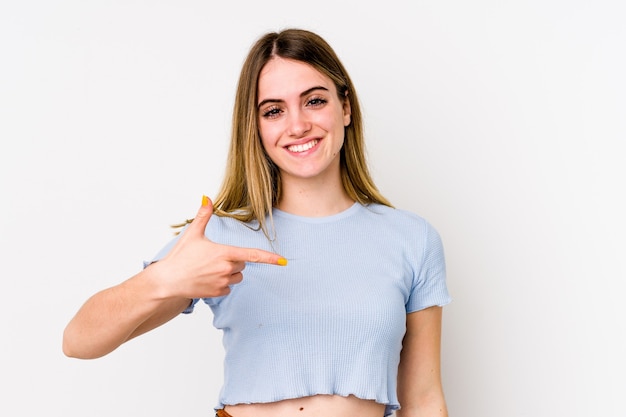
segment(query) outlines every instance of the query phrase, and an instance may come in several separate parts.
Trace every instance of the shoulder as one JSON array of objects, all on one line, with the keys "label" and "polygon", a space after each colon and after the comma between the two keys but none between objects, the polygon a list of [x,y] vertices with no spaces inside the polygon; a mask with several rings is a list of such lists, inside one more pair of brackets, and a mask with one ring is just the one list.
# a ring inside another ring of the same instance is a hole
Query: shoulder
[{"label": "shoulder", "polygon": [[369,223],[374,225],[372,231],[380,241],[388,245],[395,244],[399,244],[407,248],[411,248],[412,253],[423,253],[434,250],[441,251],[443,244],[439,232],[426,218],[412,211],[380,205],[371,205],[367,206],[363,206],[364,215],[371,219]]},{"label": "shoulder", "polygon": [[425,218],[418,214],[408,210],[377,204],[371,204],[363,207],[362,214],[378,222],[385,227],[390,227],[395,229],[413,232],[419,231],[424,232],[432,229],[434,232],[434,227]]}]

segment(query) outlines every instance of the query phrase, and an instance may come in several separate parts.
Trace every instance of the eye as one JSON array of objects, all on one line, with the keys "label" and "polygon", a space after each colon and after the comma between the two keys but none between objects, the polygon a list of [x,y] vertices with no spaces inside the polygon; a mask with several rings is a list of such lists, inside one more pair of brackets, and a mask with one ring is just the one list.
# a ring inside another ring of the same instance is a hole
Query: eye
[{"label": "eye", "polygon": [[272,119],[278,117],[282,111],[279,107],[273,106],[266,109],[262,112],[262,117],[265,118]]},{"label": "eye", "polygon": [[315,107],[319,107],[322,106],[327,103],[327,100],[323,98],[319,97],[313,97],[307,101],[307,106]]}]

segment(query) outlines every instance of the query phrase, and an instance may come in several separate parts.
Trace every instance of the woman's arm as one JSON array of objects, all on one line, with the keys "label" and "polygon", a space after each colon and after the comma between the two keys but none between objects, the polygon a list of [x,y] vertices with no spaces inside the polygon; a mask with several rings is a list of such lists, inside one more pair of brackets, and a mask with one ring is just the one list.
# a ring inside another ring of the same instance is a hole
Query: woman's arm
[{"label": "woman's arm", "polygon": [[132,278],[116,286],[106,289],[95,294],[86,301],[66,327],[63,336],[63,351],[67,356],[85,359],[92,359],[104,356],[134,337],[160,326],[182,312],[190,303],[189,298],[179,297],[160,300],[156,293],[152,278],[156,264],[153,264]]},{"label": "woman's arm", "polygon": [[398,380],[398,393],[401,409],[396,412],[397,417],[447,417],[448,414],[441,381],[440,358],[442,308],[438,306],[407,314],[407,328],[403,343]]},{"label": "woman's arm", "polygon": [[87,359],[100,357],[109,353],[130,339],[158,327],[182,312],[189,304],[192,298],[216,297],[228,294],[231,286],[243,280],[242,272],[246,262],[259,262],[286,266],[286,260],[277,254],[257,249],[233,247],[212,242],[205,237],[205,230],[213,211],[211,201],[204,196],[203,204],[194,220],[166,256],[161,260],[149,266],[131,278],[118,285],[99,292],[87,300],[66,327],[63,337],[63,351],[67,356]]}]

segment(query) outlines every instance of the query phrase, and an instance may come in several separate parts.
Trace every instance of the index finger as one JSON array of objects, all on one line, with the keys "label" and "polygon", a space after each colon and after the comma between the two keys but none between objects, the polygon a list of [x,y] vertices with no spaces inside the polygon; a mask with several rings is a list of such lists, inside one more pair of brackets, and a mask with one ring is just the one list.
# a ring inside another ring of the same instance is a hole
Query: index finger
[{"label": "index finger", "polygon": [[231,246],[227,255],[230,261],[241,261],[255,263],[262,263],[282,266],[286,266],[288,262],[287,259],[277,254],[263,250],[254,248],[244,248]]}]

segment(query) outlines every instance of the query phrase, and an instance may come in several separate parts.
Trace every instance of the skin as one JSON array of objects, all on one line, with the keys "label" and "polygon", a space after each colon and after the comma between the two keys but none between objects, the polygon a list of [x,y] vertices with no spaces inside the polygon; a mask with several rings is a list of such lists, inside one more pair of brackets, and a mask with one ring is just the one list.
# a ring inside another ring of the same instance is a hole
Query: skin
[{"label": "skin", "polygon": [[[279,168],[284,190],[279,206],[282,210],[305,216],[324,216],[338,213],[354,203],[346,194],[340,181],[339,152],[344,142],[344,127],[350,123],[350,107],[347,99],[339,97],[332,81],[306,63],[274,57],[262,70],[259,81],[259,124],[262,143],[269,156]],[[404,408],[396,413],[398,417],[446,417],[447,413],[440,377],[441,308],[435,307],[407,314],[407,330],[403,343],[398,382],[399,396]],[[384,415],[384,405],[350,396],[346,397],[323,395],[308,397],[266,404],[243,404],[226,406],[225,410],[234,417],[317,417],[321,415],[375,417]],[[297,152],[292,146],[301,146],[305,149],[317,140],[317,144],[304,152]]]},{"label": "skin", "polygon": [[233,247],[212,242],[205,237],[204,232],[213,210],[210,200],[205,198],[194,220],[167,256],[120,284],[97,293],[87,300],[68,324],[63,334],[63,351],[67,356],[84,359],[92,359],[106,355],[127,341],[159,326],[180,314],[189,305],[192,297],[211,297],[229,294],[229,285],[241,282],[246,262],[257,262],[278,265],[283,261],[280,255],[258,249]]},{"label": "skin", "polygon": [[[212,213],[212,203],[206,198],[194,220],[168,255],[122,283],[99,292],[86,301],[65,329],[62,348],[67,356],[88,359],[106,355],[124,343],[167,322],[181,313],[189,304],[191,298],[223,296],[229,293],[229,286],[242,281],[246,262],[259,262],[278,265],[285,261],[278,255],[253,248],[240,248],[218,244],[207,239],[203,233]],[[283,192],[278,207],[284,211],[303,216],[328,216],[345,210],[354,203],[347,195],[341,183],[339,157],[344,138],[344,127],[350,123],[350,105],[346,97],[339,97],[332,81],[305,63],[274,57],[262,70],[259,81],[259,126],[263,147],[280,170]],[[441,385],[440,366],[441,307],[434,307],[407,315],[407,330],[403,343],[398,381],[398,393],[403,409],[397,412],[397,417],[446,417],[447,413]],[[263,404],[228,405],[225,410],[234,417],[317,417],[321,415],[373,417],[382,417],[384,405],[350,396],[317,395],[308,397]]]},{"label": "skin", "polygon": [[441,335],[442,307],[431,307],[407,315],[407,330],[404,338],[398,377],[398,397],[402,408],[396,412],[396,417],[447,417],[448,413],[442,386],[440,367]]},{"label": "skin", "polygon": [[[278,204],[279,209],[296,214],[313,217],[335,214],[349,207],[353,202],[347,195],[341,183],[340,174],[340,152],[344,139],[344,127],[350,123],[350,105],[346,97],[339,98],[336,88],[331,80],[314,69],[309,65],[298,61],[276,58],[268,62],[261,72],[258,85],[259,109],[259,128],[263,146],[271,159],[279,168],[283,189],[282,197]],[[297,153],[293,147],[314,145],[312,149]]]}]

